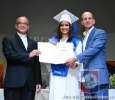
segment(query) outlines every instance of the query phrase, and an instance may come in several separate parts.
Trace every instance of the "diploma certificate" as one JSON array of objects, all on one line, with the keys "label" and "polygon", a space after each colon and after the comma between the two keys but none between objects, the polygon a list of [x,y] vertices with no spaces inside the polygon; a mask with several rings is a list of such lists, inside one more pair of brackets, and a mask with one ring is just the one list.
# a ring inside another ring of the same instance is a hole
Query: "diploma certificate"
[{"label": "diploma certificate", "polygon": [[39,56],[39,61],[41,62],[48,63],[57,64],[61,64],[65,63],[66,60],[72,57],[76,57],[75,56],[73,49],[73,43],[58,43],[55,45],[52,44],[47,42],[38,42],[38,50],[42,52],[41,53]]}]

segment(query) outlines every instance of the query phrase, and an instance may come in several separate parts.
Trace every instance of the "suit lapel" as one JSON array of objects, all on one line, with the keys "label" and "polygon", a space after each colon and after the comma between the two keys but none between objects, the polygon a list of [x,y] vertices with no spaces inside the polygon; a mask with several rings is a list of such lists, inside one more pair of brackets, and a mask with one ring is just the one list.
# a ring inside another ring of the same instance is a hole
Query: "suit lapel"
[{"label": "suit lapel", "polygon": [[26,49],[24,45],[23,42],[20,37],[19,37],[17,33],[16,32],[15,37],[16,41],[20,44],[17,44],[24,49],[25,51]]},{"label": "suit lapel", "polygon": [[30,48],[32,43],[31,39],[27,36],[28,45],[27,50],[28,52]]},{"label": "suit lapel", "polygon": [[85,50],[88,48],[89,44],[90,43],[92,38],[94,34],[96,29],[94,28],[93,28],[89,35],[88,39],[87,40],[86,47],[85,45]]},{"label": "suit lapel", "polygon": [[83,51],[83,45],[84,35],[81,40],[82,46],[82,53]]}]

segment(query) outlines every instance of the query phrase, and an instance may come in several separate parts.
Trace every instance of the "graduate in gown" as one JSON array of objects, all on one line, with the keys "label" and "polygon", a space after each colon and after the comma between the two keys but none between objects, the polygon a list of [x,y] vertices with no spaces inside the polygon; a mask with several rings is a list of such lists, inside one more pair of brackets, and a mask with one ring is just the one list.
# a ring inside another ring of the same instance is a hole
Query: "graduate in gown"
[{"label": "graduate in gown", "polygon": [[[71,68],[68,66],[64,64],[46,64],[47,67],[50,72],[51,72],[50,75],[49,98],[49,100],[80,100],[80,88],[81,74],[80,72],[83,68],[82,64],[79,64],[75,63],[75,65]],[[62,43],[69,42],[73,43],[74,46],[73,49],[75,56],[82,52],[81,47],[81,43],[80,39],[74,36],[72,36],[72,23],[73,23],[79,19],[74,15],[68,11],[66,10],[64,10],[53,18],[58,21],[59,21],[58,32],[57,30],[57,35],[49,39],[49,42],[55,45],[59,42]]]}]

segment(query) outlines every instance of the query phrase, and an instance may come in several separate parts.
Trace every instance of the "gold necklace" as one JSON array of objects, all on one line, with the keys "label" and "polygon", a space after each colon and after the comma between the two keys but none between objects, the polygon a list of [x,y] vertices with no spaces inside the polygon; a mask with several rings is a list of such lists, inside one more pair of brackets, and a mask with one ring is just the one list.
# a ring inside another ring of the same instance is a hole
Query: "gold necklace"
[{"label": "gold necklace", "polygon": [[63,37],[61,40],[61,42],[65,41],[68,37]]}]

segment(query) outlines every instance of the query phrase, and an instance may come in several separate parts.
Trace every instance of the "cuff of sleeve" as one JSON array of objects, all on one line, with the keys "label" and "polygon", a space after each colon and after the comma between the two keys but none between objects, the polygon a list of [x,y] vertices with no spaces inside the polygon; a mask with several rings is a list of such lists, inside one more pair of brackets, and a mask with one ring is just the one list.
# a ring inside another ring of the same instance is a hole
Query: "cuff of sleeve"
[{"label": "cuff of sleeve", "polygon": [[80,63],[79,59],[76,57],[76,62],[79,62]]}]

